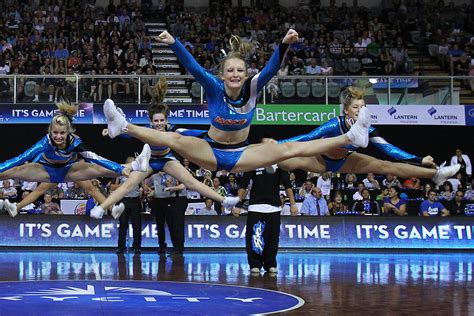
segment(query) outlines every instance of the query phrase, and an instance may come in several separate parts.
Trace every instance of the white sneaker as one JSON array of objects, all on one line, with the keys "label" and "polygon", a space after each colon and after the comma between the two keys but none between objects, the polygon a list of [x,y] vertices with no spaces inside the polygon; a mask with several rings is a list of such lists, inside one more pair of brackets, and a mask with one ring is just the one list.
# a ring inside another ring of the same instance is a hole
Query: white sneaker
[{"label": "white sneaker", "polygon": [[4,206],[4,200],[0,199],[0,210],[3,210]]},{"label": "white sneaker", "polygon": [[97,219],[102,219],[105,212],[103,208],[99,205],[96,205],[95,207],[91,209],[90,213],[90,217]]},{"label": "white sneaker", "polygon": [[36,97],[31,101],[34,102],[39,102],[39,98],[36,98]]},{"label": "white sneaker", "polygon": [[351,127],[349,131],[346,135],[348,136],[351,141],[353,145],[364,148],[368,146],[369,141],[369,137],[368,132],[369,134],[370,120],[370,113],[367,107],[362,107],[359,112],[358,117],[356,121]]},{"label": "white sneaker", "polygon": [[265,171],[269,174],[271,174],[275,173],[278,167],[278,165],[277,164],[273,164],[273,165],[265,167]]},{"label": "white sneaker", "polygon": [[126,119],[123,115],[123,111],[121,114],[111,99],[107,99],[104,104],[103,109],[104,114],[106,118],[108,126],[108,134],[110,138],[114,138],[123,133],[127,131],[127,123]]},{"label": "white sneaker", "polygon": [[240,202],[240,198],[238,197],[229,196],[225,196],[222,204],[225,209],[227,209],[231,210],[236,204]]},{"label": "white sneaker", "polygon": [[432,179],[433,182],[437,185],[441,185],[448,179],[458,173],[461,166],[462,165],[458,164],[451,166],[446,166],[445,167],[446,163],[445,161],[444,163],[440,165],[435,175]]},{"label": "white sneaker", "polygon": [[134,163],[133,161],[131,165],[132,167],[132,171],[136,171],[147,172],[149,164],[149,161],[151,157],[151,149],[149,145],[145,144],[143,147],[142,152],[136,157]]},{"label": "white sneaker", "polygon": [[17,205],[16,203],[12,203],[7,199],[6,199],[2,202],[4,202],[4,206],[7,211],[11,217],[14,217],[18,215]]},{"label": "white sneaker", "polygon": [[260,273],[260,269],[255,267],[256,268],[251,268],[250,271],[252,273]]},{"label": "white sneaker", "polygon": [[114,205],[111,212],[114,219],[118,219],[121,215],[125,209],[125,207],[123,203],[118,204],[120,205]]},{"label": "white sneaker", "polygon": [[277,274],[278,272],[278,270],[274,267],[270,267],[268,270],[269,273],[272,273]]}]

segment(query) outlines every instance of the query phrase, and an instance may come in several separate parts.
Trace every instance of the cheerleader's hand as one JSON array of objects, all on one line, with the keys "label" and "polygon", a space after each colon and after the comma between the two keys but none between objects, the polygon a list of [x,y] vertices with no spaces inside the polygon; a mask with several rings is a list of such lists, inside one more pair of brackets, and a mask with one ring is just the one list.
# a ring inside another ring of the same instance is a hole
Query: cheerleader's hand
[{"label": "cheerleader's hand", "polygon": [[165,30],[158,36],[158,41],[166,44],[171,45],[175,43],[175,39],[174,38],[169,32]]},{"label": "cheerleader's hand", "polygon": [[108,129],[103,129],[102,132],[102,136],[105,136],[103,137],[108,136]]},{"label": "cheerleader's hand", "polygon": [[293,29],[289,29],[287,33],[283,39],[282,41],[284,44],[288,44],[290,45],[295,43],[298,42],[299,38],[299,37],[298,33],[294,30]]}]

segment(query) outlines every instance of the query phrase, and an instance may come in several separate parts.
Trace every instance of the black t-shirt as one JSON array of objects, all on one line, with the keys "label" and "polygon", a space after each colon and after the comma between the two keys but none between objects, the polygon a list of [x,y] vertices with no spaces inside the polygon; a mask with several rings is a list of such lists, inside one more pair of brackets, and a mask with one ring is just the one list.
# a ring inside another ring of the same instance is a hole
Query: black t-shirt
[{"label": "black t-shirt", "polygon": [[241,182],[240,180],[240,188],[245,189],[247,188],[251,180],[253,180],[252,189],[251,187],[249,205],[260,204],[268,204],[277,207],[281,205],[280,196],[280,184],[282,184],[286,189],[291,188],[291,185],[288,172],[278,169],[272,174],[267,173],[264,168],[259,168],[254,171],[249,172],[245,172]]}]

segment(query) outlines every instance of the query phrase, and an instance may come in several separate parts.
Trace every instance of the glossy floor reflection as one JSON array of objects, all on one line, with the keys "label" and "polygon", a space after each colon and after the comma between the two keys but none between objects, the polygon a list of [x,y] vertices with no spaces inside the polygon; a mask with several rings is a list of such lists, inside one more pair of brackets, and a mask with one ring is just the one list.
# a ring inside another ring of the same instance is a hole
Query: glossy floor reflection
[{"label": "glossy floor reflection", "polygon": [[144,253],[140,255],[128,254],[121,256],[106,252],[81,252],[77,251],[59,252],[35,252],[3,251],[0,254],[0,281],[63,280],[128,280],[169,281],[214,283],[245,286],[276,290],[299,296],[305,300],[304,306],[287,314],[298,315],[333,314],[375,314],[379,315],[427,313],[431,314],[474,315],[474,287],[473,276],[474,254],[458,253],[440,253],[432,254],[412,253],[408,254],[396,253],[391,254],[351,252],[281,252],[278,257],[278,275],[261,274],[256,276],[249,273],[245,254],[238,252],[187,252],[184,257],[173,257],[160,256],[154,253]]}]

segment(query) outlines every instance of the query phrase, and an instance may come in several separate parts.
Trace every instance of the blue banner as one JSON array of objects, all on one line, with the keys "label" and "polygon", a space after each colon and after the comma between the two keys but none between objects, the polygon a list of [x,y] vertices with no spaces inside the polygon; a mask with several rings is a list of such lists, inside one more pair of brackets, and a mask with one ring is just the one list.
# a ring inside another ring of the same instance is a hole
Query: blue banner
[{"label": "blue banner", "polygon": [[474,105],[466,105],[465,108],[465,113],[466,125],[469,126],[474,126]]},{"label": "blue banner", "polygon": [[[406,78],[391,78],[391,89],[412,88],[418,88],[418,79]],[[373,83],[373,88],[378,89],[387,89],[388,87],[388,80],[384,78],[376,78],[377,82]]]},{"label": "blue banner", "polygon": [[[468,217],[426,218],[412,217],[396,218],[363,216],[345,217],[296,217],[282,216],[280,246],[284,248],[384,248],[463,249],[474,249],[474,218]],[[0,246],[59,247],[116,247],[118,236],[118,222],[109,218],[99,221],[83,216],[58,216],[32,215],[13,218],[5,217],[2,221],[2,236]],[[186,216],[185,234],[187,247],[204,248],[215,248],[226,247],[243,248],[245,244],[245,217],[238,218],[222,216]],[[142,229],[143,247],[157,247],[156,227],[151,216],[144,216]],[[131,226],[129,232],[131,237]]]},{"label": "blue banner", "polygon": [[[0,107],[0,123],[7,124],[50,124],[52,117],[58,112],[56,105],[52,103],[34,103],[30,104],[2,104]],[[92,124],[93,120],[94,105],[91,103],[80,103],[78,112],[74,119],[74,124]]]}]

